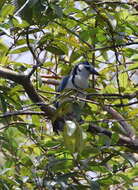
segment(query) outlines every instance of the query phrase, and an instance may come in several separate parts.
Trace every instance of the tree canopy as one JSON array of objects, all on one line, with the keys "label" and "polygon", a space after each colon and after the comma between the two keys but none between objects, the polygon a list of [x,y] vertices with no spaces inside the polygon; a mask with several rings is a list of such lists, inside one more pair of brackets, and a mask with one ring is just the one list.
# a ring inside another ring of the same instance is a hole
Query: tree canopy
[{"label": "tree canopy", "polygon": [[[69,189],[76,190],[81,189],[104,190],[108,189],[113,190],[120,189],[124,190],[129,189],[138,189],[136,185],[138,181],[138,109],[138,22],[138,3],[132,0],[124,1],[81,0],[83,1],[71,0],[1,0],[0,3],[0,143],[0,188],[5,190],[12,189],[26,189],[30,190],[37,189]],[[60,95],[61,99],[70,96],[73,102],[77,102],[78,104],[85,103],[84,107],[74,105],[73,109],[81,116],[83,122],[79,124],[76,120],[64,122],[64,129],[57,134],[53,131],[52,124],[55,119],[59,117],[63,117],[70,107],[71,102],[62,105],[60,109],[55,110],[54,103],[57,98],[56,88],[63,76],[67,75],[76,64],[86,60],[93,64],[100,74],[99,78],[92,76],[90,79],[90,87],[83,92],[87,94],[87,98],[80,98],[74,95],[73,91],[63,91]]]}]

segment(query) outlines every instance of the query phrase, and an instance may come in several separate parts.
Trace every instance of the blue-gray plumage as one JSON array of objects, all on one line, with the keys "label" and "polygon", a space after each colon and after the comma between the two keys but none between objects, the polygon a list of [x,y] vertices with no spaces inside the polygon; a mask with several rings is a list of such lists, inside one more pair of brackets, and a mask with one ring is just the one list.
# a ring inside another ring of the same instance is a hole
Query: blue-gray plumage
[{"label": "blue-gray plumage", "polygon": [[[86,61],[87,62],[82,62],[76,65],[68,76],[64,77],[61,82],[57,90],[59,92],[63,91],[65,89],[70,89],[83,90],[89,87],[88,82],[89,77],[91,74],[98,75],[100,75],[99,74],[90,63]],[[69,115],[64,115],[61,117],[55,120],[54,123],[53,128],[54,126],[54,131],[58,132],[57,131],[62,129],[65,118],[66,116],[66,118],[71,116],[72,117],[78,118],[81,119],[73,112],[67,114]],[[62,103],[68,99],[67,96],[64,101],[62,98],[62,100],[58,102],[58,101],[56,102],[55,107],[58,108]],[[85,96],[81,93],[78,93],[80,94],[76,94],[80,97]]]},{"label": "blue-gray plumage", "polygon": [[60,92],[65,89],[66,86],[70,76],[69,75],[65,77],[64,77],[61,82],[57,90],[57,92]]},{"label": "blue-gray plumage", "polygon": [[86,61],[87,62],[82,62],[76,65],[71,72],[70,75],[67,76],[63,78],[57,90],[59,92],[63,91],[65,89],[75,89],[82,90],[88,88],[89,84],[88,86],[88,79],[91,73],[92,74],[99,75],[99,74],[90,63]]}]

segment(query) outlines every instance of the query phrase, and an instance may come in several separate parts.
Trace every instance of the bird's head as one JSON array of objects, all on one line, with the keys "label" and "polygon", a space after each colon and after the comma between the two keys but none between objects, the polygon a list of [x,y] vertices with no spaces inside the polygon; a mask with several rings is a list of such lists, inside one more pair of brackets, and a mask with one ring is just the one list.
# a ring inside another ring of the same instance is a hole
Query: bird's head
[{"label": "bird's head", "polygon": [[86,61],[87,62],[82,62],[76,65],[72,72],[73,75],[80,75],[85,77],[89,77],[90,74],[96,75],[100,75],[99,74],[90,63]]}]

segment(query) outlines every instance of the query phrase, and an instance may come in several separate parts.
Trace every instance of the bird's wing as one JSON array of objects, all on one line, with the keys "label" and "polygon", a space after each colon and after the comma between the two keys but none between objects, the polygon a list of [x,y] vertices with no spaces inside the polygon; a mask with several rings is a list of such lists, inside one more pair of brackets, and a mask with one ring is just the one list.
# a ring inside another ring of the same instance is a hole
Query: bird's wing
[{"label": "bird's wing", "polygon": [[59,92],[60,92],[65,89],[66,86],[69,78],[71,76],[67,75],[69,76],[64,77],[61,82],[57,90]]},{"label": "bird's wing", "polygon": [[[57,92],[60,92],[65,89],[66,86],[69,78],[71,76],[67,75],[69,76],[66,76],[62,79],[60,84],[57,89]],[[60,101],[56,101],[54,104],[56,108],[58,108],[60,103],[58,102]],[[56,95],[56,98],[60,97],[58,96],[60,95]]]}]

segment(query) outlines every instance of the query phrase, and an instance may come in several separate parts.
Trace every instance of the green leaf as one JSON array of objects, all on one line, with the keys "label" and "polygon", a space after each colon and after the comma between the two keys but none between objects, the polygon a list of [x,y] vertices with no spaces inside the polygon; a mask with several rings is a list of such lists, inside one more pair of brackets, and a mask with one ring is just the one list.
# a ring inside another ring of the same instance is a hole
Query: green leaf
[{"label": "green leaf", "polygon": [[53,67],[54,65],[54,63],[50,61],[48,61],[44,63],[44,66],[49,67]]},{"label": "green leaf", "polygon": [[[17,45],[26,45],[26,39],[20,39],[17,41]],[[29,41],[29,43],[34,43],[35,41],[35,40],[30,38]]]},{"label": "green leaf", "polygon": [[17,54],[26,52],[30,49],[27,47],[20,47],[15,49],[10,51],[10,54]]},{"label": "green leaf", "polygon": [[1,13],[0,15],[5,18],[6,17],[9,15],[13,15],[15,8],[13,5],[9,4],[6,5],[5,4],[2,8]]},{"label": "green leaf", "polygon": [[132,56],[131,59],[134,61],[138,61],[138,54],[136,54]]},{"label": "green leaf", "polygon": [[113,133],[112,136],[111,140],[111,144],[116,144],[117,143],[119,139],[119,135],[117,133]]},{"label": "green leaf", "polygon": [[56,46],[50,45],[51,46],[47,46],[46,49],[48,51],[54,54],[59,55],[64,55],[65,53],[62,49]]},{"label": "green leaf", "polygon": [[61,41],[66,43],[67,44],[72,47],[77,48],[79,49],[81,45],[80,44],[75,37],[71,36],[67,37],[63,36],[65,37],[60,36],[59,40],[61,40]]},{"label": "green leaf", "polygon": [[107,85],[103,90],[103,92],[108,93],[116,93],[117,92],[117,88],[116,88],[111,84],[109,85]]},{"label": "green leaf", "polygon": [[64,53],[64,54],[68,55],[68,48],[66,44],[58,41],[54,43],[56,44],[55,45],[59,48],[60,48],[60,51],[61,49]]},{"label": "green leaf", "polygon": [[107,147],[110,146],[111,142],[111,140],[108,136],[104,135],[103,135],[99,136],[99,138],[98,145],[102,147],[100,148],[107,146]]},{"label": "green leaf", "polygon": [[7,45],[5,44],[0,40],[0,57],[1,55],[0,59],[7,53],[8,49]]},{"label": "green leaf", "polygon": [[52,9],[53,8],[55,13],[59,18],[63,17],[63,13],[62,8],[56,5],[52,5]]},{"label": "green leaf", "polygon": [[127,88],[128,82],[128,74],[126,73],[123,73],[119,74],[119,81],[120,87],[125,88],[123,89]]},{"label": "green leaf", "polygon": [[73,51],[70,57],[70,62],[72,63],[77,60],[77,59],[81,57],[80,53],[76,52]]},{"label": "green leaf", "polygon": [[15,27],[24,28],[28,27],[29,25],[26,21],[21,19],[20,17],[16,16],[15,15],[12,19],[12,22]]},{"label": "green leaf", "polygon": [[100,184],[99,183],[95,181],[91,181],[90,185],[91,183],[91,189],[94,190],[100,190],[101,188],[100,189]]},{"label": "green leaf", "polygon": [[7,104],[5,98],[1,93],[0,95],[0,100],[3,112],[6,112],[7,110]]},{"label": "green leaf", "polygon": [[30,167],[27,167],[23,166],[20,170],[21,176],[30,176],[32,173],[32,171],[30,171]]},{"label": "green leaf", "polygon": [[42,3],[38,0],[29,0],[27,4],[25,3],[28,1],[24,0],[18,0],[14,1],[14,3],[16,7],[17,10],[21,10],[20,11],[19,13],[22,18],[22,19],[26,20],[29,24],[33,24],[36,23],[40,24],[41,19],[43,18],[42,11],[44,11],[45,7],[43,3]]},{"label": "green leaf", "polygon": [[98,106],[96,104],[88,103],[87,103],[89,107],[90,107],[92,111],[97,111],[98,110]]},{"label": "green leaf", "polygon": [[64,141],[65,145],[71,153],[80,153],[82,150],[84,146],[84,141],[83,143],[84,139],[83,131],[81,127],[82,126],[79,126],[76,122],[70,121],[66,121],[66,123],[64,127],[63,138],[64,136]]},{"label": "green leaf", "polygon": [[6,1],[7,0],[1,0],[0,3],[0,10],[4,4]]},{"label": "green leaf", "polygon": [[131,64],[126,70],[127,71],[134,70],[138,69],[138,63],[133,63],[135,64]]},{"label": "green leaf", "polygon": [[40,117],[37,115],[32,115],[32,123],[37,126],[41,125],[40,124]]},{"label": "green leaf", "polygon": [[38,43],[40,44],[38,45],[42,45],[46,44],[46,42],[50,40],[53,41],[54,39],[54,35],[51,33],[47,32],[46,34],[42,36]]},{"label": "green leaf", "polygon": [[129,57],[130,57],[138,53],[138,50],[137,49],[129,48],[125,48],[125,55]]},{"label": "green leaf", "polygon": [[88,40],[90,37],[89,31],[81,31],[80,34],[80,38],[84,40],[88,41]]},{"label": "green leaf", "polygon": [[108,61],[108,54],[105,50],[104,52],[103,50],[102,55],[105,61]]},{"label": "green leaf", "polygon": [[138,114],[138,108],[136,108],[134,109],[129,111],[129,113],[128,113],[130,117],[135,116]]},{"label": "green leaf", "polygon": [[23,156],[20,161],[22,162],[22,164],[29,166],[33,165],[31,158],[28,156]]}]

